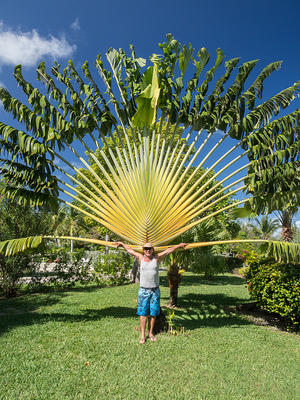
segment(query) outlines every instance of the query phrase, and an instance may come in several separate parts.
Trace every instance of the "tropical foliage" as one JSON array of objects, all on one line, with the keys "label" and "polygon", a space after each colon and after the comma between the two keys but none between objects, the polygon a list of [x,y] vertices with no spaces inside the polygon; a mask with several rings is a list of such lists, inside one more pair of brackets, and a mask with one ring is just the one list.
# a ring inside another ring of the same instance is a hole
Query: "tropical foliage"
[{"label": "tropical foliage", "polygon": [[[14,76],[29,102],[24,104],[5,89],[0,89],[0,95],[4,108],[18,121],[24,124],[25,130],[21,131],[2,122],[0,128],[1,173],[8,183],[0,191],[10,198],[37,206],[44,204],[55,207],[59,197],[72,208],[126,240],[138,250],[145,241],[150,241],[159,249],[172,242],[180,235],[204,221],[242,204],[260,213],[279,209],[288,202],[299,205],[299,109],[281,117],[279,113],[299,95],[299,81],[266,100],[262,100],[264,80],[281,66],[281,62],[275,62],[267,66],[249,83],[249,76],[258,61],[254,60],[239,65],[239,58],[226,61],[223,68],[224,55],[219,48],[213,65],[208,67],[210,56],[205,47],[195,53],[191,45],[182,45],[168,34],[167,41],[159,44],[161,55],[153,55],[146,69],[146,61],[136,56],[133,45],[129,56],[122,50],[109,49],[106,54],[107,68],[99,54],[96,59],[95,67],[102,81],[98,81],[87,61],[79,74],[71,60],[63,72],[56,62],[49,75],[44,62],[37,67],[37,79],[45,86],[45,91],[36,88],[23,77],[21,66],[15,68]],[[11,253],[37,243],[43,238],[33,238],[2,244],[0,250]],[[288,257],[299,253],[287,243],[283,245],[274,244],[277,254]],[[73,239],[113,246],[115,243],[77,237]],[[89,178],[72,160],[75,156],[94,179]],[[189,243],[187,248],[204,247],[218,242]],[[237,202],[221,207],[222,201],[238,194]],[[88,161],[89,157],[102,173],[97,173]],[[200,177],[196,175],[205,167]]]},{"label": "tropical foliage", "polygon": [[[0,201],[0,223],[1,227],[0,232],[0,244],[6,243],[11,245],[11,254],[14,253],[12,244],[15,242],[10,239],[36,234],[44,234],[48,231],[49,223],[49,213],[44,210],[37,211],[28,205],[22,206],[18,206],[15,201],[13,201],[3,198]],[[19,278],[23,275],[24,271],[29,268],[30,257],[26,254],[18,254],[5,257],[0,253],[0,289],[6,296],[14,296],[17,290]],[[34,239],[36,241],[41,242],[40,240]],[[27,239],[29,243],[31,239]]]},{"label": "tropical foliage", "polygon": [[252,298],[256,300],[261,307],[270,312],[276,313],[285,318],[290,326],[295,329],[299,329],[300,317],[300,272],[299,265],[283,264],[274,263],[274,260],[266,259],[259,259],[250,263],[246,275],[249,291]]},{"label": "tropical foliage", "polygon": [[255,236],[259,238],[266,239],[270,239],[272,235],[280,226],[279,222],[276,220],[272,220],[267,216],[263,216],[261,219],[255,218],[255,223],[250,223],[249,225],[252,229]]}]

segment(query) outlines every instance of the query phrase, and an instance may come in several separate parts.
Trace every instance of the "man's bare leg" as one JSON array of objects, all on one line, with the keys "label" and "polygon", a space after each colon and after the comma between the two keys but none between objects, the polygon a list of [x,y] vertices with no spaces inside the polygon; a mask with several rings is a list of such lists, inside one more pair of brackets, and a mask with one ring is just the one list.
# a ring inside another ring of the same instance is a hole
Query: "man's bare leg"
[{"label": "man's bare leg", "polygon": [[152,316],[150,316],[150,324],[149,333],[149,337],[151,340],[152,341],[156,341],[156,337],[154,336],[153,331],[155,323],[156,317]]},{"label": "man's bare leg", "polygon": [[140,316],[140,323],[141,335],[140,344],[143,344],[145,342],[146,338],[145,332],[147,319],[147,316]]}]

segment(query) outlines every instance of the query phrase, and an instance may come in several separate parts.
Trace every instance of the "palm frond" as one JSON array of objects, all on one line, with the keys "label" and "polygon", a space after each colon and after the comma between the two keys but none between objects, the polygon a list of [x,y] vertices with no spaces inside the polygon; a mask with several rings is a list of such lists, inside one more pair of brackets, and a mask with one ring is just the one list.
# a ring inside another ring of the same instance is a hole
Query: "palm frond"
[{"label": "palm frond", "polygon": [[42,236],[28,236],[30,237],[7,240],[0,242],[0,255],[1,253],[7,256],[15,255],[16,253],[23,252],[28,249],[33,249],[37,247],[41,244],[42,240]]},{"label": "palm frond", "polygon": [[277,262],[288,263],[292,263],[299,264],[300,262],[300,245],[299,243],[295,243],[283,241],[269,241],[269,245],[268,250],[269,255],[275,258]]}]

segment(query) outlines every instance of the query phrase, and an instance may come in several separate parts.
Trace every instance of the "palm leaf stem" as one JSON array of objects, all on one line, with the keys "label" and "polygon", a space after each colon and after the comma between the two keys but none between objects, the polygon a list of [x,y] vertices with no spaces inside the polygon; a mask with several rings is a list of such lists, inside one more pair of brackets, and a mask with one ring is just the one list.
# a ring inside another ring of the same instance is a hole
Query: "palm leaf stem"
[{"label": "palm leaf stem", "polygon": [[[85,214],[99,223],[106,221],[107,223],[112,222],[116,225],[120,225],[120,219],[115,217],[110,211],[105,209],[98,205],[96,209],[89,204],[85,202],[78,197],[67,191],[62,189],[59,190],[73,198],[84,206],[88,208],[100,217],[101,219],[98,218],[92,214]],[[136,240],[139,237],[134,235],[140,233],[141,236],[143,233],[139,228],[132,224],[128,225],[123,218],[122,224],[122,228],[123,228],[122,232],[126,232],[126,233],[130,232]],[[85,210],[77,206],[75,210]],[[72,203],[66,203],[71,205],[71,207],[74,208]]]},{"label": "palm leaf stem", "polygon": [[[113,201],[115,203],[119,205],[120,209],[124,210],[123,203],[126,208],[131,208],[134,201],[135,197],[130,196],[131,193],[129,184],[127,185],[127,189],[124,193],[120,192],[118,185],[114,182],[103,166],[91,152],[90,154],[112,186],[114,191],[110,190],[108,187],[94,170],[90,165],[86,163],[84,159],[82,159],[74,149],[72,149],[74,153],[83,163],[89,171],[96,179],[104,189],[105,191]],[[119,173],[119,177],[125,176],[121,173]],[[123,182],[127,183],[127,179],[124,179]],[[120,179],[115,176],[118,181]],[[116,192],[118,195],[120,196],[116,196]],[[121,198],[122,204],[120,201]],[[139,215],[136,216],[139,217]]]},{"label": "palm leaf stem", "polygon": [[247,186],[243,185],[245,186],[238,188],[234,190],[229,191],[225,194],[223,196],[219,197],[214,201],[209,203],[208,205],[204,206],[203,205],[209,201],[211,201],[211,198],[206,200],[206,201],[196,207],[195,206],[194,204],[190,204],[189,206],[184,209],[184,214],[190,218],[188,219],[192,219],[196,217],[200,214],[204,212],[209,208],[228,197],[233,195],[238,192],[244,189]]},{"label": "palm leaf stem", "polygon": [[[268,251],[278,262],[286,262],[299,263],[300,259],[300,245],[297,243],[292,243],[279,241],[275,241],[263,239],[235,239],[231,240],[225,240],[206,242],[188,243],[185,249],[189,249],[219,245],[223,245],[243,243],[268,243]],[[30,248],[36,248],[43,240],[51,239],[72,240],[85,242],[116,248],[117,244],[113,242],[104,241],[90,238],[84,238],[69,236],[58,236],[38,236],[8,240],[0,242],[0,253],[6,256],[10,256]],[[170,247],[172,245],[162,246],[155,246],[155,252],[160,252]],[[142,245],[128,245],[137,251],[142,252]],[[184,248],[179,250],[184,251]]]},{"label": "palm leaf stem", "polygon": [[[156,239],[165,232],[169,232],[172,228],[176,227],[183,226],[188,222],[194,219],[219,202],[243,189],[238,187],[236,190],[230,191],[216,200],[210,203],[204,207],[203,205],[199,205],[198,207],[194,208],[194,206],[187,206],[182,209],[176,211],[175,216],[173,212],[173,214],[169,214],[167,219],[167,217],[160,219],[154,229],[153,234]],[[237,203],[233,204],[236,205]]]},{"label": "palm leaf stem", "polygon": [[[110,230],[117,233],[118,234],[131,243],[135,241],[140,242],[141,238],[135,235],[135,233],[138,229],[139,228],[135,228],[134,232],[130,232],[130,238],[128,235],[128,231],[127,231],[122,228],[124,224],[120,224],[120,220],[117,220],[117,224],[114,224],[106,221],[102,219],[99,219],[98,222]],[[65,204],[66,204],[72,208],[84,214],[90,218],[95,219],[96,217],[86,211],[75,205],[73,203],[65,202]],[[112,222],[112,219],[109,220]]]},{"label": "palm leaf stem", "polygon": [[[136,170],[131,172],[129,176],[125,177],[122,171],[118,176],[113,169],[113,174],[115,181],[114,181],[103,166],[99,161],[95,155],[91,154],[92,157],[115,191],[125,203],[127,208],[132,208],[132,206],[137,206],[137,197],[138,199]],[[120,191],[119,186],[120,188],[120,179],[121,179],[125,188],[125,191]],[[106,157],[104,152],[103,156],[107,162],[110,169],[110,164],[108,159]],[[130,183],[134,182],[136,184],[131,186]],[[137,217],[141,216],[138,211]]]},{"label": "palm leaf stem", "polygon": [[[183,166],[190,155],[193,149],[196,145],[200,137],[203,132],[203,130],[199,130],[196,135],[193,141],[189,147],[187,152],[185,154],[179,167],[178,166],[178,171]],[[192,129],[191,127],[190,131],[185,139],[185,142],[182,144],[181,148],[178,153],[176,160],[173,165],[172,169],[170,173],[173,177],[174,172],[177,167],[179,161],[185,148],[187,145]],[[178,139],[178,144],[180,140],[181,139]],[[202,144],[203,148],[204,144]]]},{"label": "palm leaf stem", "polygon": [[[221,189],[208,198],[203,202],[196,207],[201,207],[208,203],[210,201],[217,197],[222,193],[239,183],[243,181],[245,179],[245,175],[237,180],[231,183],[225,187]],[[205,193],[205,197],[220,185],[219,183],[216,183],[214,186]],[[239,190],[242,190],[246,188],[246,185],[244,185],[240,187]],[[202,199],[204,197],[203,195]],[[201,202],[201,199],[200,200]]]},{"label": "palm leaf stem", "polygon": [[[198,186],[200,183],[209,173],[211,171],[220,163],[234,151],[240,146],[240,142],[238,144],[231,147],[227,152],[208,168],[205,171],[200,177],[192,186],[190,189],[190,192],[194,190],[194,188]],[[184,185],[186,187],[196,174],[198,171],[212,154],[216,151],[223,141],[224,136],[211,150],[204,158],[195,169],[192,174],[191,174],[187,180]],[[241,158],[245,156],[249,151],[250,150],[247,150],[241,154],[234,159],[221,170],[223,173],[223,171]],[[215,174],[214,178],[220,174],[221,173],[219,170],[219,174]]]},{"label": "palm leaf stem", "polygon": [[[166,139],[171,125],[168,120],[168,122],[167,127],[165,133],[162,143],[161,145],[160,143],[160,141],[157,141],[156,149],[156,153],[157,155],[160,150],[160,154],[158,162],[156,161],[157,159],[157,157],[155,157],[155,165],[157,165],[159,169],[160,168],[164,157],[166,153],[165,154],[166,141],[167,143]],[[174,128],[172,137],[176,131],[179,124],[179,122],[178,121]],[[160,144],[162,149],[158,149],[160,148]]]},{"label": "palm leaf stem", "polygon": [[[132,214],[128,210],[121,202],[116,195],[112,193],[103,182],[97,175],[99,182],[105,189],[107,193],[111,193],[112,197],[110,198],[104,193],[92,182],[78,169],[74,167],[66,160],[57,153],[54,154],[57,156],[84,179],[96,192],[103,199],[107,205],[105,208],[109,207],[110,212],[114,215],[120,215],[120,210],[122,210],[122,218],[129,223],[131,219]],[[61,168],[57,167],[58,171],[59,170],[79,185],[99,202],[99,200],[95,194],[89,190],[83,185],[75,178],[61,169]],[[87,167],[90,171],[91,168],[87,163]],[[128,206],[129,207],[131,206],[129,201]],[[93,170],[89,172],[95,173]],[[122,193],[119,194],[122,196]],[[125,190],[125,194],[127,193]]]},{"label": "palm leaf stem", "polygon": [[[165,207],[165,216],[161,223],[163,224],[166,219],[172,218],[174,212],[172,208],[176,203],[176,210],[179,211],[191,203],[191,201],[201,193],[215,178],[227,168],[237,160],[233,160],[228,166],[228,164],[211,178],[201,187],[193,193],[194,192],[190,189],[184,193],[184,185],[180,187],[179,182],[175,182],[174,185],[168,185],[169,190],[168,192],[167,187],[161,194],[161,199],[159,203],[160,206],[166,202],[168,207]],[[227,180],[247,167],[247,164],[237,169],[227,176],[220,182],[216,183],[215,187],[218,186]],[[200,201],[207,196],[205,192],[201,197],[196,200],[196,204]],[[168,196],[169,200],[167,202],[166,200]],[[196,187],[196,184],[192,186]]]},{"label": "palm leaf stem", "polygon": [[[236,162],[242,158],[245,154],[242,154],[237,157],[226,165],[216,173],[202,185],[199,189],[195,191],[195,189],[199,184],[199,183],[203,180],[199,178],[185,193],[180,199],[180,204],[186,204],[186,198],[188,202],[189,202],[195,198],[221,174]],[[246,168],[251,164],[249,163],[235,170],[220,181],[214,185],[218,186],[229,180],[231,177],[237,174]],[[199,197],[201,198],[197,198],[196,203],[200,201],[203,197]],[[206,192],[203,196],[207,194]]]},{"label": "palm leaf stem", "polygon": [[[101,216],[109,223],[110,220],[112,220],[116,223],[121,220],[123,226],[127,226],[133,233],[138,232],[142,233],[138,227],[137,228],[132,218],[132,215],[137,215],[137,212],[139,209],[137,204],[135,209],[132,209],[132,205],[129,201],[127,209],[118,199],[116,203],[119,207],[115,207],[115,203],[108,201],[99,203],[99,198],[92,192],[86,188],[75,178],[66,173],[66,175],[87,191],[91,196],[95,198],[97,202],[95,202],[90,199],[88,200],[91,202],[102,212]],[[81,196],[88,198],[71,185],[67,184],[60,180],[60,182],[70,188]],[[76,197],[68,192],[68,194],[75,199],[83,203],[78,196]],[[144,221],[145,215],[141,215],[140,219]],[[91,209],[91,206],[85,203],[85,205]],[[81,208],[77,207],[76,210],[82,210]],[[121,191],[120,196],[121,198],[122,193]],[[106,209],[107,211],[103,210]],[[105,218],[104,213],[106,216]],[[63,189],[60,190],[63,191]]]},{"label": "palm leaf stem", "polygon": [[207,219],[217,215],[229,209],[237,206],[244,203],[250,199],[245,199],[241,201],[240,201],[225,207],[195,221],[194,221],[187,225],[184,225],[182,228],[178,229],[175,227],[172,231],[168,231],[167,235],[163,236],[154,237],[152,241],[154,245],[155,244],[162,244],[168,242],[169,242],[177,237],[184,232],[204,221]]},{"label": "palm leaf stem", "polygon": [[[158,158],[159,152],[160,151],[162,155],[163,152],[164,146],[164,140],[162,144],[162,149],[160,150],[161,143],[159,142],[161,142],[162,124],[162,119],[160,122],[160,128],[159,133],[157,137],[155,152],[154,159],[154,165],[157,165]],[[169,131],[170,123],[171,125],[169,118],[167,122],[165,137]]]}]

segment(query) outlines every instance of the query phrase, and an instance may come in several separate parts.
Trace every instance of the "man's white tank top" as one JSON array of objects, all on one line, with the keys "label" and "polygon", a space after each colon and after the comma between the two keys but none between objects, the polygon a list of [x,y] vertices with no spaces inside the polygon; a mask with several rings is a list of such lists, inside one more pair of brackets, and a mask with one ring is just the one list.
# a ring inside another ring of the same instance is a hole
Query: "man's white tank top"
[{"label": "man's white tank top", "polygon": [[159,286],[159,273],[158,262],[156,258],[154,258],[149,262],[144,261],[144,257],[141,262],[140,275],[140,286],[146,288],[154,288]]}]

